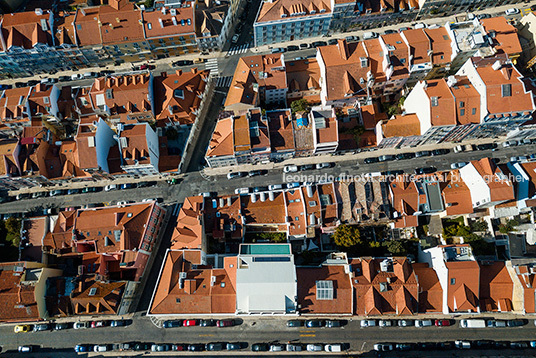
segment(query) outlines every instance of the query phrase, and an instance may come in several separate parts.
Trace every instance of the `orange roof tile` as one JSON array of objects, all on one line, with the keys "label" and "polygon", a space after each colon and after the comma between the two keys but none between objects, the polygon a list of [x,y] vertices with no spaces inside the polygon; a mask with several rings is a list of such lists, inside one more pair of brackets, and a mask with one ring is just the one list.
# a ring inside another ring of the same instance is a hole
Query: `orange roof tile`
[{"label": "orange roof tile", "polygon": [[268,126],[270,134],[270,139],[272,151],[279,152],[295,149],[294,135],[292,123],[291,124],[292,117],[291,110],[278,110],[266,112],[266,115],[268,119]]},{"label": "orange roof tile", "polygon": [[[0,263],[1,268],[0,273],[0,300],[2,300],[2,305],[0,305],[0,321],[21,321],[36,320],[40,317],[34,292],[36,286],[28,284],[23,284],[22,280],[25,269],[25,262],[19,262],[17,263]],[[16,267],[23,267],[22,271],[15,270],[21,270]]]},{"label": "orange roof tile", "polygon": [[256,21],[258,23],[273,21],[279,20],[284,17],[290,17],[299,19],[303,17],[308,17],[312,18],[331,13],[331,2],[324,0],[305,0],[298,2],[294,2],[290,0],[275,0],[271,1],[263,2],[257,16]]},{"label": "orange roof tile", "polygon": [[509,23],[505,17],[499,16],[480,20],[486,32],[491,36],[495,49],[508,55],[519,55],[522,51],[522,47],[517,33],[517,29]]},{"label": "orange roof tile", "polygon": [[155,38],[169,36],[174,36],[195,33],[194,20],[194,6],[169,9],[169,8],[165,6],[154,11],[146,11],[142,12],[145,34],[147,38]]},{"label": "orange roof tile", "polygon": [[478,161],[471,161],[471,163],[482,177],[490,189],[492,202],[499,201],[511,200],[515,198],[513,185],[509,179],[504,174],[499,167],[498,168],[490,158],[483,158]]},{"label": "orange roof tile", "polygon": [[424,28],[423,30],[430,39],[432,52],[432,63],[435,65],[441,65],[450,63],[452,54],[451,40],[447,31],[445,27],[440,27],[434,29]]},{"label": "orange roof tile", "polygon": [[407,114],[405,115],[399,115],[392,119],[387,121],[382,124],[382,130],[384,138],[395,137],[416,136],[421,135],[420,124],[419,119],[416,114]]},{"label": "orange roof tile", "polygon": [[441,190],[444,201],[446,205],[446,211],[448,216],[468,214],[473,213],[472,203],[470,199],[470,190],[462,179],[458,170],[453,170],[445,173],[446,180],[441,183]]},{"label": "orange roof tile", "polygon": [[429,53],[432,49],[431,40],[424,31],[424,29],[410,29],[402,32],[402,36],[406,41],[409,47],[410,55],[412,57],[411,61],[411,65],[415,65],[427,63],[431,62],[431,59]]},{"label": "orange roof tile", "polygon": [[443,292],[440,282],[434,269],[429,267],[427,263],[414,263],[413,268],[420,287],[419,300],[419,312],[442,312]]},{"label": "orange roof tile", "polygon": [[514,285],[507,268],[506,267],[504,262],[497,261],[492,263],[491,265],[480,264],[480,290],[479,299],[485,303],[481,305],[481,311],[508,311],[512,310],[512,302]]},{"label": "orange roof tile", "polygon": [[451,312],[460,311],[466,311],[470,310],[475,313],[478,309],[478,296],[480,287],[480,283],[479,279],[480,275],[480,270],[477,261],[447,261],[445,264],[448,270],[448,293],[447,297],[448,301],[448,306]]}]

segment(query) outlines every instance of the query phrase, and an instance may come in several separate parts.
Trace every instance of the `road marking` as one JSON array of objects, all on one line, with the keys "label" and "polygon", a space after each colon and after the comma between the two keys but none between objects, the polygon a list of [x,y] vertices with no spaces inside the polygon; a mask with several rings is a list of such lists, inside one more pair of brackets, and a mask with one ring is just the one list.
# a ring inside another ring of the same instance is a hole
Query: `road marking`
[{"label": "road marking", "polygon": [[212,337],[215,335],[213,334],[200,334],[199,337]]},{"label": "road marking", "polygon": [[300,332],[305,333],[315,333],[315,330],[300,330]]},{"label": "road marking", "polygon": [[300,334],[300,337],[316,337],[316,334]]}]

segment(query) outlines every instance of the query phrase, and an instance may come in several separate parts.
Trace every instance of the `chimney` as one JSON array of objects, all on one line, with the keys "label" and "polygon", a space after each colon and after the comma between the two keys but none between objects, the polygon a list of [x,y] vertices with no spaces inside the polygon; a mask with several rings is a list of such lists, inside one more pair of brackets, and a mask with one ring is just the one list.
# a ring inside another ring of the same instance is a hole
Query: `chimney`
[{"label": "chimney", "polygon": [[101,78],[97,78],[95,81],[95,86],[98,91],[103,90],[106,82],[106,79],[102,77]]},{"label": "chimney", "polygon": [[345,39],[338,39],[337,41],[337,45],[342,58],[347,61],[350,56],[350,52],[348,48],[348,45]]},{"label": "chimney", "polygon": [[172,17],[172,22],[174,26],[177,26],[177,20],[175,16]]},{"label": "chimney", "polygon": [[167,72],[161,72],[160,75],[162,78],[167,78]]},{"label": "chimney", "polygon": [[162,28],[164,28],[164,24],[162,19],[160,17],[158,20],[161,27]]},{"label": "chimney", "polygon": [[83,279],[80,281],[79,282],[78,288],[79,292],[83,292],[85,287],[84,288],[85,284],[85,283]]},{"label": "chimney", "polygon": [[191,68],[191,72],[194,74],[198,73],[197,72],[197,68],[195,67],[193,68]]},{"label": "chimney", "polygon": [[451,87],[455,86],[457,84],[457,80],[456,80],[455,76],[451,75],[452,76],[448,76],[447,83],[448,86]]},{"label": "chimney", "polygon": [[501,62],[499,61],[501,60],[498,60],[494,62],[492,66],[492,69],[496,71],[500,69],[502,66]]},{"label": "chimney", "polygon": [[184,281],[184,292],[188,294],[192,294],[195,292],[196,286],[196,280],[194,279],[187,279],[185,280]]},{"label": "chimney", "polygon": [[177,69],[176,71],[176,75],[179,76],[183,75],[182,74],[182,70],[181,69]]},{"label": "chimney", "polygon": [[119,10],[120,8],[120,1],[122,0],[109,0],[109,5],[116,10]]}]

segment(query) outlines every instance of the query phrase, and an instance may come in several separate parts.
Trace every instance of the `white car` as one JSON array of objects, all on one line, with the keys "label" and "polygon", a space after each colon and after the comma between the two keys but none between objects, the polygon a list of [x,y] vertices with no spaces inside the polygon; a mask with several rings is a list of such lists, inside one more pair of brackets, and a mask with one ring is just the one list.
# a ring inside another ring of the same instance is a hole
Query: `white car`
[{"label": "white car", "polygon": [[394,348],[392,344],[388,343],[377,343],[379,344],[374,344],[374,350],[377,351],[392,351]]},{"label": "white car", "polygon": [[316,169],[321,169],[328,168],[332,165],[329,163],[317,163],[316,165]]},{"label": "white car", "polygon": [[278,352],[283,351],[283,347],[282,345],[274,344],[272,346],[271,344],[269,351],[272,352]]},{"label": "white car", "polygon": [[324,350],[324,347],[322,345],[318,344],[309,344],[306,346],[306,350],[311,352],[322,351]]},{"label": "white car", "polygon": [[511,15],[518,14],[520,12],[519,9],[515,8],[510,8],[505,11],[505,15]]},{"label": "white car", "polygon": [[95,345],[94,348],[94,352],[105,352],[109,350],[107,345]]},{"label": "white car", "polygon": [[379,320],[379,326],[382,327],[391,327],[392,325],[392,321],[388,320]]},{"label": "white car", "polygon": [[283,185],[281,184],[272,184],[268,186],[268,188],[270,191],[279,190],[283,189]]},{"label": "white car", "polygon": [[429,327],[434,325],[432,321],[433,320],[415,320],[415,327]]},{"label": "white car", "polygon": [[414,322],[413,320],[409,320],[403,319],[398,321],[398,326],[401,327],[412,327],[414,326]]},{"label": "white car", "polygon": [[325,352],[341,352],[342,350],[342,345],[338,344],[326,344],[324,348]]},{"label": "white car", "polygon": [[84,321],[86,322],[75,322],[73,326],[74,329],[83,329],[90,328],[90,322]]},{"label": "white car", "polygon": [[464,167],[467,163],[465,162],[459,162],[455,163],[452,163],[451,165],[451,169],[456,169]]},{"label": "white car", "polygon": [[373,327],[377,325],[377,324],[376,320],[361,320],[360,322],[360,326],[363,327]]},{"label": "white car", "polygon": [[285,173],[297,172],[298,170],[298,169],[297,165],[286,165],[283,170],[284,174]]},{"label": "white car", "polygon": [[510,158],[510,161],[513,162],[523,162],[528,160],[529,158],[526,156],[514,156]]},{"label": "white car", "polygon": [[232,37],[231,42],[234,44],[238,43],[238,42],[240,35],[238,34],[236,34]]},{"label": "white car", "polygon": [[108,184],[110,185],[106,185],[104,189],[107,193],[109,191],[118,189],[118,186],[115,184]]},{"label": "white car", "polygon": [[18,349],[19,352],[23,353],[27,353],[32,352],[32,346],[19,346]]}]

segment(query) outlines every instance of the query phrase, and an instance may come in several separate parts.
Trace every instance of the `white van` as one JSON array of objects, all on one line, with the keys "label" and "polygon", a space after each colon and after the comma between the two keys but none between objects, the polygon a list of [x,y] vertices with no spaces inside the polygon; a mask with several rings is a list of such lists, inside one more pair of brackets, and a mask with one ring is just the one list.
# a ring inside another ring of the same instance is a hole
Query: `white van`
[{"label": "white van", "polygon": [[421,327],[429,327],[434,325],[432,321],[433,320],[416,320],[415,322],[415,326],[420,328]]},{"label": "white van", "polygon": [[366,40],[378,38],[378,33],[372,32],[365,32],[363,35],[363,39]]},{"label": "white van", "polygon": [[328,352],[341,352],[342,350],[342,346],[339,344],[326,344],[324,348],[325,351]]},{"label": "white van", "polygon": [[482,319],[462,319],[460,322],[460,327],[463,328],[486,328],[486,321]]}]

